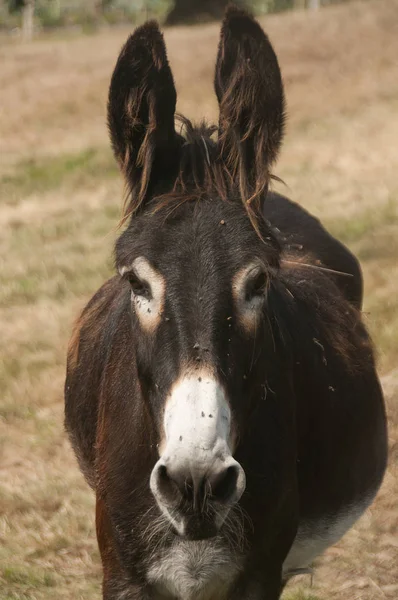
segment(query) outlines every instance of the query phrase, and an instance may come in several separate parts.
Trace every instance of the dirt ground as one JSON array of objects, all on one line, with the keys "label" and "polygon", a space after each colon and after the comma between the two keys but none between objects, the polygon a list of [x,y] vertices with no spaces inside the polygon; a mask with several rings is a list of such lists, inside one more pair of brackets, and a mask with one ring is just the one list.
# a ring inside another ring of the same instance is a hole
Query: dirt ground
[{"label": "dirt ground", "polygon": [[[117,53],[129,32],[121,27],[86,36],[69,34],[41,38],[28,45],[0,38],[0,390],[0,600],[92,600],[100,597],[100,568],[94,529],[93,496],[80,475],[63,430],[63,385],[66,345],[74,316],[112,270],[112,246],[121,205],[122,183],[109,148],[105,118],[107,88]],[[289,117],[284,151],[274,172],[288,184],[277,188],[319,216],[326,225],[360,257],[365,277],[365,319],[373,335],[379,356],[379,368],[387,400],[390,429],[390,465],[377,500],[353,529],[318,561],[313,575],[294,579],[285,596],[291,600],[376,600],[398,598],[398,301],[398,0],[371,0],[325,9],[316,14],[284,14],[261,19],[279,56],[286,87]],[[166,39],[179,95],[178,110],[192,118],[218,118],[212,80],[219,25],[166,30]]]}]

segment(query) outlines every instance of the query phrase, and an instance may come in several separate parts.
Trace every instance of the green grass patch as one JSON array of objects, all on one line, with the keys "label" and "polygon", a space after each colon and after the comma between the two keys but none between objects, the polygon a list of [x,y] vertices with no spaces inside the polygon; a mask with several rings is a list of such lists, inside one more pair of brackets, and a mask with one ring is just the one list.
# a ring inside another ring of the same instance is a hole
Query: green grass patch
[{"label": "green grass patch", "polygon": [[118,176],[118,168],[110,149],[89,148],[74,154],[69,154],[52,157],[38,158],[23,161],[17,164],[13,173],[4,175],[0,180],[0,187],[1,191],[0,201],[9,204],[16,204],[25,196],[34,193],[44,193],[65,184],[72,189],[77,189],[83,186],[87,187],[92,183],[97,184],[99,180]]},{"label": "green grass patch", "polygon": [[5,591],[5,597],[1,596],[2,600],[37,600],[37,596],[33,596],[32,594],[28,593],[13,592],[13,591],[9,592]]},{"label": "green grass patch", "polygon": [[313,594],[302,590],[299,590],[295,591],[289,591],[285,593],[282,597],[282,600],[320,600],[322,599],[318,596]]},{"label": "green grass patch", "polygon": [[390,198],[390,201],[380,208],[376,207],[363,212],[348,219],[339,219],[337,220],[329,219],[325,222],[330,232],[342,242],[348,244],[352,244],[361,241],[366,241],[364,236],[374,235],[379,229],[383,228],[383,231],[381,235],[385,235],[384,228],[393,226],[398,224],[398,201]]},{"label": "green grass patch", "polygon": [[84,263],[78,268],[77,264],[71,265],[53,263],[36,265],[30,269],[28,273],[12,278],[0,278],[1,293],[0,298],[0,304],[7,306],[12,306],[32,304],[41,299],[49,299],[61,302],[77,297],[83,297],[93,292],[112,275],[111,262],[110,259],[102,264]]},{"label": "green grass patch", "polygon": [[34,418],[36,412],[33,407],[24,405],[17,404],[13,401],[14,402],[8,402],[4,404],[0,405],[0,418],[4,420],[7,423],[13,422],[17,419],[27,419]]},{"label": "green grass patch", "polygon": [[51,215],[48,220],[27,222],[9,231],[6,254],[13,256],[13,261],[6,264],[0,275],[0,306],[5,307],[32,304],[41,299],[50,299],[62,301],[72,297],[82,297],[86,294],[92,293],[113,273],[112,260],[112,243],[116,234],[115,229],[119,208],[116,201],[115,206],[109,204],[96,208],[83,207],[72,209],[66,214]]},{"label": "green grass patch", "polygon": [[398,359],[398,315],[395,297],[385,297],[379,298],[372,293],[365,296],[365,322],[369,329],[375,344],[376,352],[383,371],[388,371],[396,367]]},{"label": "green grass patch", "polygon": [[5,567],[1,570],[1,574],[0,578],[4,581],[5,584],[10,584],[19,586],[26,589],[27,588],[54,587],[56,584],[56,579],[53,574],[38,568],[23,566],[25,567],[9,565]]}]

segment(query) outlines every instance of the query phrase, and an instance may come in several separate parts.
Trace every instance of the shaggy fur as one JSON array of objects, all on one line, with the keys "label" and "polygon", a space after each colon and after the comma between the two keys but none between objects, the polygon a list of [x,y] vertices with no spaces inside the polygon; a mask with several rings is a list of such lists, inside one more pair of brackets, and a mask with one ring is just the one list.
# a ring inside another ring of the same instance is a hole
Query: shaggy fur
[{"label": "shaggy fur", "polygon": [[[181,132],[175,129],[176,93],[162,35],[153,21],[137,29],[122,49],[110,83],[108,118],[112,147],[126,181],[125,228],[114,247],[117,274],[98,290],[76,323],[69,346],[65,398],[65,424],[82,471],[95,492],[97,535],[103,566],[103,599],[113,600],[278,600],[287,577],[308,567],[307,562],[340,537],[371,502],[383,478],[387,455],[385,411],[370,339],[361,318],[362,280],[359,262],[310,215],[284,197],[268,192],[271,170],[282,141],[285,105],[281,75],[273,48],[257,22],[245,12],[230,7],[223,22],[215,75],[215,88],[220,108],[218,127],[195,126],[183,118]],[[164,437],[163,416],[170,391],[188,364],[192,373],[211,371],[226,393],[235,437],[235,457],[246,474],[246,490],[218,531],[213,524],[223,508],[221,499],[207,488],[201,503],[193,503],[189,480],[171,508],[197,523],[184,538],[177,534],[170,519],[161,512],[148,484]],[[142,327],[131,298],[151,293],[147,281],[140,281],[131,265],[141,256],[165,283],[162,305],[151,329]],[[233,289],[237,276],[254,264],[259,268],[244,282],[239,302]],[[246,321],[239,303],[246,307]]]}]

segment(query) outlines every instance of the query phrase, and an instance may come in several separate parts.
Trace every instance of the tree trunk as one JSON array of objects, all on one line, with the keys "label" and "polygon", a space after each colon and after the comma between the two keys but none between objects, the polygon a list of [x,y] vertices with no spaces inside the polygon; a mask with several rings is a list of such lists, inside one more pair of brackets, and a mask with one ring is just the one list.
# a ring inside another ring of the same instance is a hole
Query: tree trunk
[{"label": "tree trunk", "polygon": [[305,8],[306,0],[294,0],[294,8],[297,9],[303,9]]},{"label": "tree trunk", "polygon": [[23,7],[22,12],[22,36],[25,41],[29,41],[33,38],[34,18],[34,0],[26,0]]},{"label": "tree trunk", "polygon": [[317,10],[320,8],[321,4],[321,0],[308,0],[308,8],[311,10]]},{"label": "tree trunk", "polygon": [[[229,3],[229,0],[175,0],[174,7],[168,15],[166,20],[166,24],[170,25],[186,23],[191,23],[197,21],[204,21],[217,20],[222,18],[226,7]],[[235,2],[235,4],[240,4],[243,2]]]}]

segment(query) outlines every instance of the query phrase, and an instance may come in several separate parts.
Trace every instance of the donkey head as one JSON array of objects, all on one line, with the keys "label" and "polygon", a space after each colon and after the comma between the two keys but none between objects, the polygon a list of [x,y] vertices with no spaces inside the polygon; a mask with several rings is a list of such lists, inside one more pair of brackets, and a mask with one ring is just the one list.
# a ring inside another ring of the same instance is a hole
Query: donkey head
[{"label": "donkey head", "polygon": [[[261,206],[270,178],[270,168],[277,155],[283,134],[284,96],[280,72],[273,48],[257,22],[244,12],[230,7],[223,23],[216,65],[215,86],[220,111],[218,128],[194,127],[184,119],[185,134],[175,132],[176,93],[162,35],[154,21],[143,25],[129,38],[118,59],[110,86],[108,113],[112,145],[128,186],[126,213],[130,223],[116,244],[116,264],[129,298],[135,350],[135,367],[158,441],[158,458],[150,477],[150,488],[160,509],[178,534],[197,539],[217,534],[232,506],[238,502],[245,489],[245,472],[239,461],[239,448],[257,404],[265,397],[265,363],[274,343],[267,313],[267,294],[279,264],[280,248],[261,216]],[[217,129],[217,140],[211,138]]]}]

